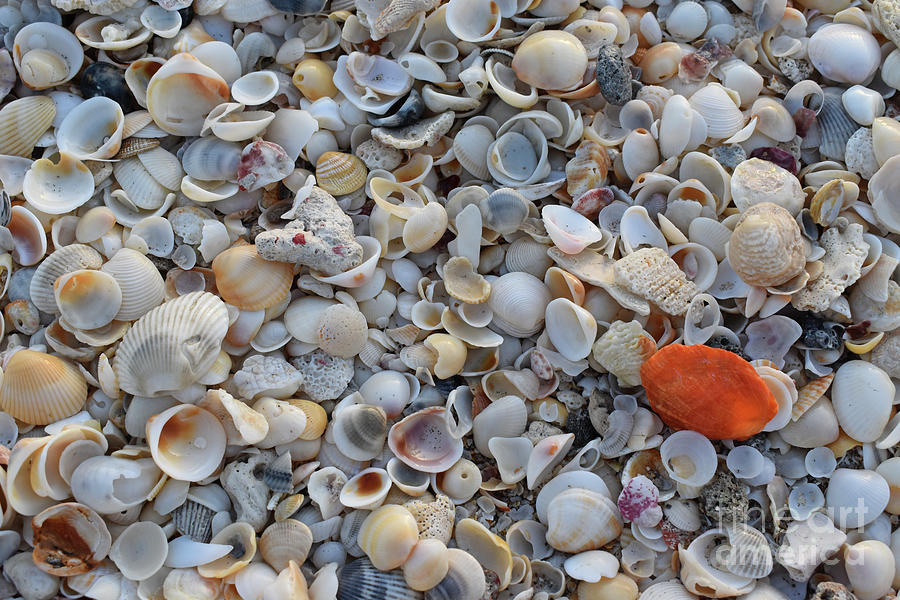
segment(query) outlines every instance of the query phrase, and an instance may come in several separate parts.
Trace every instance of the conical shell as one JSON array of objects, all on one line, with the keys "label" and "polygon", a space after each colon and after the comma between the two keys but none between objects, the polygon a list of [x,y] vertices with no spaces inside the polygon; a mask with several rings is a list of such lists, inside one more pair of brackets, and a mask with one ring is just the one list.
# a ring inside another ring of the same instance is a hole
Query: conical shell
[{"label": "conical shell", "polygon": [[38,265],[31,280],[29,292],[31,301],[43,312],[52,313],[60,312],[53,293],[53,285],[57,278],[63,274],[82,269],[99,269],[102,264],[102,258],[98,252],[91,247],[81,244],[71,244],[56,250]]},{"label": "conical shell", "polygon": [[55,356],[30,350],[18,350],[6,363],[0,388],[0,407],[18,420],[35,425],[45,425],[73,415],[83,406],[87,395],[87,385],[83,375],[75,366]]},{"label": "conical shell", "polygon": [[146,425],[146,437],[152,456],[158,467],[171,477],[183,481],[198,481],[207,477],[218,469],[226,449],[226,438],[224,428],[212,413],[196,406],[182,403],[150,418]]},{"label": "conical shell", "polygon": [[122,303],[115,319],[125,321],[132,321],[139,318],[163,302],[165,298],[165,282],[156,267],[145,255],[129,248],[122,248],[100,269],[114,278],[118,283],[122,293]]},{"label": "conical shell", "polygon": [[30,96],[12,101],[0,110],[0,154],[30,157],[35,145],[38,140],[51,125],[56,115],[56,107],[52,99],[46,96]]},{"label": "conical shell", "polygon": [[228,313],[224,303],[217,297],[207,292],[191,292],[155,308],[139,319],[125,335],[115,356],[114,365],[121,389],[134,395],[153,396],[182,390],[207,372],[218,357],[228,326]]},{"label": "conical shell", "polygon": [[305,562],[313,542],[313,535],[308,526],[302,522],[294,519],[287,520],[269,525],[259,538],[258,544],[261,555],[266,562],[279,572],[288,566],[289,561],[294,561],[301,565]]},{"label": "conical shell", "polygon": [[255,245],[246,244],[232,247],[218,254],[212,262],[212,269],[215,274],[217,289],[224,300],[240,309],[253,311],[268,308],[282,302],[289,292],[293,278],[293,267],[287,263],[266,260],[259,255]]}]

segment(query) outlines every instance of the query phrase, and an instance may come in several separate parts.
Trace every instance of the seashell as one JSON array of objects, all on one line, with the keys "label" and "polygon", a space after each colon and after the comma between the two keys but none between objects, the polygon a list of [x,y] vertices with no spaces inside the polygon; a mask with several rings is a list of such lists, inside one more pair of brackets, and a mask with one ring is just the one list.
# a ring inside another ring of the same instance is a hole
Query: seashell
[{"label": "seashell", "polygon": [[[114,175],[122,190],[127,196],[128,205],[147,210],[154,210],[162,208],[166,202],[169,191],[155,180],[137,156],[121,160],[114,165]],[[141,221],[140,216],[134,222]]]},{"label": "seashell", "polygon": [[94,193],[94,181],[90,170],[79,160],[67,152],[61,152],[59,160],[55,165],[50,159],[40,159],[34,162],[25,174],[22,191],[29,203],[39,210],[51,214],[61,214],[72,211],[86,203]]},{"label": "seashell", "polygon": [[853,438],[862,442],[873,442],[880,436],[890,418],[890,409],[894,395],[894,386],[887,374],[875,365],[861,360],[854,360],[843,364],[836,372],[832,386],[832,403],[839,423],[844,431]]},{"label": "seashell", "polygon": [[528,488],[533,489],[545,479],[553,467],[561,461],[571,447],[574,440],[574,433],[547,436],[536,444],[529,457],[526,467],[526,475]]},{"label": "seashell", "polygon": [[667,438],[660,447],[660,453],[663,464],[670,477],[676,481],[692,487],[701,487],[709,482],[715,474],[718,465],[713,446],[704,436],[693,431],[679,431]]},{"label": "seashell", "polygon": [[622,523],[617,509],[612,501],[604,495],[584,488],[571,488],[557,494],[547,510],[547,520],[548,524],[547,541],[552,547],[563,552],[576,553],[598,549],[619,536],[622,530]]},{"label": "seashell", "polygon": [[56,130],[57,144],[61,152],[66,152],[81,160],[100,160],[112,158],[120,149],[125,121],[125,116],[121,107],[114,101],[101,95],[86,100],[70,111]]},{"label": "seashell", "polygon": [[361,471],[348,480],[342,488],[340,494],[340,501],[344,506],[369,510],[376,508],[382,504],[391,488],[392,482],[385,469],[369,468]]},{"label": "seashell", "polygon": [[56,107],[52,100],[45,96],[30,96],[10,102],[0,110],[0,154],[17,156],[30,157],[36,143],[52,124],[56,115]]},{"label": "seashell", "polygon": [[0,408],[22,422],[37,425],[45,425],[73,415],[80,410],[87,396],[87,385],[83,376],[73,365],[55,356],[25,349],[16,352],[5,361],[2,382],[0,382]]},{"label": "seashell", "polygon": [[83,64],[84,54],[80,42],[71,32],[57,24],[46,22],[32,22],[21,28],[15,35],[12,50],[15,68],[25,85],[33,89],[45,89],[62,84],[72,79],[78,72]]},{"label": "seashell", "polygon": [[512,573],[512,556],[508,545],[503,539],[493,533],[480,523],[469,518],[459,520],[456,526],[455,537],[458,547],[473,556],[483,567],[496,573],[499,578],[499,586],[502,591],[509,585]]},{"label": "seashell", "polygon": [[47,240],[42,224],[33,213],[23,206],[17,205],[10,208],[10,219],[6,227],[12,237],[13,243],[12,258],[22,266],[30,266],[39,262],[46,252],[47,248]]},{"label": "seashell", "polygon": [[724,87],[715,83],[710,83],[692,94],[689,99],[690,106],[697,111],[706,123],[708,137],[712,139],[725,139],[737,133],[744,125],[744,120],[737,103]]},{"label": "seashell", "polygon": [[582,359],[589,355],[597,333],[597,325],[593,315],[585,309],[563,298],[558,298],[548,303],[545,313],[545,321],[549,338],[559,352],[568,359],[573,361]]},{"label": "seashell", "polygon": [[203,577],[197,573],[196,569],[171,569],[165,577],[162,588],[165,594],[172,597],[181,599],[190,597],[194,597],[204,600],[211,600],[218,597],[222,594],[222,581]]},{"label": "seashell", "polygon": [[[778,404],[757,373],[750,365],[730,352],[705,346],[669,345],[659,350],[641,366],[642,385],[646,388],[651,407],[671,428],[695,430],[709,439],[742,439],[759,432],[778,412]],[[697,391],[717,389],[715,394],[705,397]],[[689,378],[686,374],[686,368],[697,371]],[[678,381],[672,380],[672,373],[679,373]]]},{"label": "seashell", "polygon": [[274,72],[263,70],[245,74],[231,84],[231,93],[235,100],[243,105],[255,106],[263,104],[272,99],[278,93],[279,82]]},{"label": "seashell", "polygon": [[363,162],[358,158],[352,155],[338,152],[326,152],[319,156],[316,163],[316,180],[318,185],[331,194],[340,195],[352,193],[365,185],[367,170]]},{"label": "seashell", "polygon": [[526,467],[533,448],[531,441],[524,437],[493,437],[488,440],[488,448],[495,459],[503,482],[511,484],[523,480],[526,475]]},{"label": "seashell", "polygon": [[608,371],[614,374],[622,385],[629,387],[640,385],[641,381],[640,372],[641,365],[656,351],[656,344],[652,337],[635,321],[627,323],[620,321],[614,321],[605,332],[593,345],[592,354],[595,360]]},{"label": "seashell", "polygon": [[614,266],[615,282],[632,293],[652,301],[668,314],[681,315],[686,311],[691,300],[699,291],[695,284],[691,282],[664,250],[655,247],[640,249],[616,261]]},{"label": "seashell", "polygon": [[489,146],[495,139],[494,133],[483,125],[475,124],[463,127],[453,139],[453,151],[456,158],[464,168],[478,178],[487,179],[491,176],[487,166],[487,154]]},{"label": "seashell", "polygon": [[859,85],[854,85],[845,91],[841,97],[843,106],[852,119],[861,125],[866,126],[871,126],[876,118],[880,117],[884,112],[884,101],[878,93],[866,87]]},{"label": "seashell", "polygon": [[891,548],[883,542],[875,540],[866,540],[846,547],[844,551],[844,559],[851,588],[856,597],[862,599],[880,598],[891,589],[895,570],[895,565]]},{"label": "seashell", "polygon": [[208,578],[224,578],[239,571],[251,562],[257,551],[257,538],[252,526],[248,523],[239,521],[231,524],[222,529],[211,539],[210,544],[230,545],[233,549],[223,556],[210,562],[197,566],[197,571],[202,576]]},{"label": "seashell", "polygon": [[110,260],[102,266],[101,270],[114,278],[118,284],[121,291],[122,301],[118,312],[115,316],[116,320],[129,321],[136,320],[163,302],[165,295],[165,284],[159,272],[150,260],[137,251],[127,248],[122,248],[116,252]]},{"label": "seashell", "polygon": [[111,537],[103,519],[91,508],[74,502],[65,502],[43,510],[32,519],[33,540],[34,548],[32,554],[36,565],[42,570],[52,575],[63,576],[77,575],[88,572],[95,568],[103,561],[110,549]]},{"label": "seashell", "polygon": [[104,272],[96,270],[78,270],[61,275],[54,284],[55,300],[63,318],[74,327],[84,329],[95,329],[110,323],[119,311],[121,305],[122,295],[118,284],[112,276]]},{"label": "seashell", "polygon": [[230,304],[242,310],[259,310],[268,308],[277,304],[286,298],[293,279],[293,268],[287,263],[266,260],[259,255],[255,245],[245,244],[232,247],[216,255],[211,266],[216,278],[216,286],[223,299]]},{"label": "seashell", "polygon": [[[749,207],[743,214],[734,230],[728,245],[728,256],[731,266],[746,283],[761,287],[776,286],[787,282],[802,272],[806,262],[806,253],[798,224],[784,208],[769,202],[765,202]],[[776,255],[780,258],[774,263],[770,258]]]},{"label": "seashell", "polygon": [[622,159],[625,170],[631,180],[636,180],[640,174],[654,169],[659,163],[659,150],[653,136],[645,129],[639,128],[631,131],[625,139],[622,149]]},{"label": "seashell", "polygon": [[458,548],[448,548],[447,552],[448,566],[448,573],[437,585],[427,591],[425,597],[429,600],[477,600],[484,595],[486,587],[484,571],[477,560],[470,554]]},{"label": "seashell", "polygon": [[179,297],[153,309],[140,318],[124,336],[116,354],[114,365],[121,389],[129,393],[151,397],[169,392],[182,390],[208,371],[217,358],[228,327],[227,311],[223,302],[208,292],[193,292]]},{"label": "seashell", "polygon": [[130,525],[118,535],[109,552],[109,556],[123,576],[136,581],[148,579],[162,568],[167,557],[169,547],[164,531],[158,524],[147,521],[140,521]]},{"label": "seashell", "polygon": [[443,273],[443,278],[445,289],[450,296],[469,304],[477,304],[487,301],[491,294],[491,285],[479,274],[475,270],[472,264],[467,258],[459,256],[453,256],[444,264]]},{"label": "seashell", "polygon": [[333,433],[335,442],[342,453],[353,460],[370,460],[379,454],[383,447],[388,431],[385,412],[380,407],[362,404],[344,407],[334,418],[334,428]]},{"label": "seashell", "polygon": [[401,506],[395,505],[385,505],[375,510],[366,518],[359,532],[358,543],[374,566],[382,571],[388,571],[402,566],[410,556],[418,540],[418,531],[416,520],[410,512]]},{"label": "seashell", "polygon": [[386,470],[394,485],[409,496],[417,497],[424,494],[430,484],[430,478],[427,473],[422,472],[407,465],[402,461],[393,456],[386,466]]},{"label": "seashell", "polygon": [[799,212],[805,201],[805,195],[800,187],[799,181],[789,172],[770,162],[755,158],[751,158],[737,166],[731,180],[731,195],[735,204],[742,213],[747,211],[750,207],[762,202],[769,202],[777,205],[787,210],[793,217]]},{"label": "seashell", "polygon": [[523,272],[510,272],[493,281],[491,285],[491,293],[488,304],[493,313],[492,323],[504,332],[517,337],[528,337],[538,332],[543,325],[546,307],[551,300],[550,292],[540,279]]},{"label": "seashell", "polygon": [[172,57],[150,78],[147,88],[147,107],[159,127],[173,135],[199,135],[205,120],[212,110],[229,99],[228,85],[220,75],[189,54],[181,53]]},{"label": "seashell", "polygon": [[609,170],[612,165],[608,153],[604,147],[592,140],[583,140],[575,150],[575,155],[566,164],[567,191],[572,198],[579,198],[586,193],[605,184]]},{"label": "seashell", "polygon": [[692,593],[716,595],[722,597],[747,593],[754,587],[755,583],[754,579],[733,574],[719,567],[718,557],[723,549],[725,538],[725,532],[720,529],[712,529],[700,535],[686,548],[680,546],[678,552],[681,563],[680,576],[685,588]]},{"label": "seashell", "polygon": [[76,38],[87,46],[109,51],[118,51],[130,49],[141,44],[154,34],[150,31],[141,27],[134,30],[130,27],[119,24],[115,19],[105,16],[96,16],[88,19],[79,24],[75,31]]},{"label": "seashell", "polygon": [[528,236],[522,236],[511,243],[506,249],[504,264],[509,272],[523,272],[539,278],[543,276],[552,263],[552,259],[547,255],[548,246],[540,243]]},{"label": "seashell", "polygon": [[440,473],[452,467],[462,456],[462,440],[453,436],[447,426],[444,407],[431,407],[413,413],[392,426],[387,439],[388,445],[397,458],[415,470],[428,473]]},{"label": "seashell", "polygon": [[143,503],[159,481],[161,473],[150,458],[143,458],[135,460],[108,456],[94,456],[81,463],[71,475],[71,486],[72,494],[76,501],[86,505],[102,514],[108,514],[120,512]]},{"label": "seashell", "polygon": [[477,449],[485,456],[494,457],[489,445],[490,440],[494,438],[510,438],[519,436],[524,432],[527,422],[527,410],[522,399],[515,396],[509,395],[494,401],[477,414],[473,421],[473,440]]},{"label": "seashell", "polygon": [[834,515],[838,526],[847,530],[867,525],[876,519],[888,504],[890,493],[889,487],[885,479],[876,472],[862,469],[855,470],[839,468],[831,475],[826,492],[826,508],[829,515]]},{"label": "seashell", "polygon": [[260,536],[258,542],[259,551],[264,561],[279,572],[287,568],[291,561],[301,564],[307,560],[313,541],[313,537],[309,527],[300,521],[293,519],[289,519],[279,522],[273,523],[267,527]]},{"label": "seashell", "polygon": [[587,66],[587,52],[580,40],[570,33],[556,30],[539,31],[527,37],[525,41],[517,47],[511,66],[520,80],[536,88],[547,90],[569,90],[580,84]]},{"label": "seashell", "polygon": [[417,592],[408,587],[402,574],[398,571],[385,572],[376,568],[368,558],[360,558],[345,565],[341,570],[340,581],[337,590],[337,600],[374,600],[378,598],[401,598],[411,600],[420,600],[424,597],[421,592]]},{"label": "seashell", "polygon": [[437,585],[447,574],[449,570],[449,564],[447,548],[440,540],[432,539],[425,539],[418,542],[403,567],[404,579],[411,589],[421,591],[428,591]]},{"label": "seashell", "polygon": [[446,210],[442,205],[436,202],[430,202],[422,209],[411,216],[406,222],[403,228],[403,244],[411,252],[418,253],[427,251],[440,241],[446,231],[448,222]]},{"label": "seashell", "polygon": [[154,460],[160,469],[172,477],[184,481],[199,481],[209,476],[219,467],[225,451],[226,440],[224,428],[212,413],[193,405],[178,405],[150,418],[146,425],[146,437]]},{"label": "seashell", "polygon": [[191,177],[203,181],[232,180],[236,179],[242,148],[237,144],[226,142],[215,137],[208,137],[199,139],[189,145],[182,156],[182,165],[186,174]]},{"label": "seashell", "polygon": [[[819,28],[810,38],[807,51],[809,58],[816,70],[829,79],[843,83],[858,84],[867,82],[879,67],[881,60],[881,54],[877,42],[869,31],[855,25],[840,23]],[[854,56],[856,60],[848,61],[847,56]]]}]

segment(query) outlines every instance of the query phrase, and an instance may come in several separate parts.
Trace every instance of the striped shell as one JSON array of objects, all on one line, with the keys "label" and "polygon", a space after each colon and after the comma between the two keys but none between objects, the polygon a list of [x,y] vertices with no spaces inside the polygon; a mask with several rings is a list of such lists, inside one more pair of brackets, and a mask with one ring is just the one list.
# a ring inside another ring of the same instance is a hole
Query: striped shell
[{"label": "striped shell", "polygon": [[834,372],[809,382],[798,391],[798,399],[793,407],[791,420],[796,421],[823,396],[828,389],[834,377]]},{"label": "striped shell", "polygon": [[30,157],[35,145],[38,140],[51,125],[56,115],[56,108],[54,103],[48,96],[30,96],[9,102],[0,112],[0,154]]},{"label": "striped shell", "polygon": [[217,255],[211,265],[215,275],[216,285],[220,294],[224,300],[242,310],[254,311],[271,307],[284,300],[288,293],[293,279],[293,267],[288,263],[269,261],[259,255],[255,245],[246,244],[232,247]]},{"label": "striped shell", "polygon": [[153,263],[144,255],[137,251],[129,248],[121,248],[109,261],[102,266],[101,271],[111,275],[119,285],[122,295],[122,302],[118,313],[115,318],[119,320],[128,321],[136,320],[164,301],[165,297],[165,282]]},{"label": "striped shell", "polygon": [[59,276],[73,271],[85,269],[99,269],[103,263],[102,258],[98,252],[89,246],[78,244],[71,244],[59,248],[42,261],[35,271],[31,280],[29,292],[31,300],[37,308],[44,312],[51,313],[59,313],[53,290],[53,284]]},{"label": "striped shell", "polygon": [[368,558],[361,558],[348,564],[341,569],[340,582],[337,594],[337,600],[422,600],[425,595],[409,588],[399,570],[384,572],[377,570]]},{"label": "striped shell", "polygon": [[9,359],[3,370],[2,384],[0,384],[0,408],[19,420],[34,425],[43,425],[55,422],[74,414],[83,407],[87,394],[87,385],[84,377],[74,365],[55,356],[30,350],[19,350]]},{"label": "striped shell", "polygon": [[317,185],[328,192],[336,196],[352,193],[361,188],[365,185],[368,172],[363,161],[354,155],[338,152],[325,152],[317,159],[315,172]]}]

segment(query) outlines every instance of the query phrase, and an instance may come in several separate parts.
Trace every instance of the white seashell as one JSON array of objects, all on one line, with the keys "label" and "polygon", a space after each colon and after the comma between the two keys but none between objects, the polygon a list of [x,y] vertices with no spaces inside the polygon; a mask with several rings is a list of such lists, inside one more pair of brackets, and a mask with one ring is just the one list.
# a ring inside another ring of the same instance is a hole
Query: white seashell
[{"label": "white seashell", "polygon": [[568,360],[577,361],[588,356],[597,335],[597,324],[592,314],[585,309],[564,298],[557,298],[549,303],[546,308],[545,317],[547,333],[551,341],[559,352]]},{"label": "white seashell", "polygon": [[546,308],[552,298],[548,288],[542,281],[533,275],[523,272],[510,272],[493,281],[491,285],[491,294],[487,303],[493,313],[492,323],[501,330],[516,337],[527,337],[535,334],[543,327]]},{"label": "white seashell", "polygon": [[118,535],[110,550],[109,557],[124,576],[136,581],[147,579],[161,569],[167,558],[169,548],[164,530],[157,524],[147,521],[140,521],[130,525]]},{"label": "white seashell", "polygon": [[614,578],[619,571],[619,562],[614,555],[604,551],[596,550],[579,553],[568,558],[564,563],[565,570],[568,575],[580,581],[597,582],[604,578]]},{"label": "white seashell", "polygon": [[137,251],[126,248],[122,248],[106,263],[101,267],[102,271],[112,276],[117,282],[121,291],[122,299],[119,311],[115,317],[117,320],[130,321],[136,320],[164,301],[165,297],[165,284],[159,272],[150,260]]},{"label": "white seashell", "polygon": [[722,85],[715,83],[710,83],[690,96],[689,102],[692,108],[698,112],[706,123],[708,136],[714,140],[727,138],[738,132],[744,125],[744,118],[739,109],[738,104],[728,91]]},{"label": "white seashell", "polygon": [[19,29],[15,36],[12,51],[14,66],[25,85],[33,89],[44,89],[60,85],[73,78],[81,68],[84,58],[83,48],[77,38],[70,32],[59,25],[47,22],[32,22]]},{"label": "white seashell", "polygon": [[528,461],[534,447],[530,440],[524,437],[493,437],[488,440],[488,445],[491,453],[495,459],[503,482],[511,484],[520,481],[525,478]]},{"label": "white seashell", "polygon": [[225,451],[226,441],[225,431],[218,419],[210,412],[195,406],[183,404],[166,410],[148,420],[146,426],[146,437],[155,463],[165,472],[172,477],[183,481],[198,481],[207,477],[219,467]]},{"label": "white seashell", "polygon": [[867,540],[846,547],[844,551],[844,563],[852,592],[861,600],[875,600],[882,597],[889,592],[892,587],[895,574],[895,558],[890,547],[883,542],[875,540]]},{"label": "white seashell", "polygon": [[884,100],[880,94],[869,88],[859,85],[854,85],[846,90],[842,95],[841,99],[845,110],[859,124],[865,126],[871,126],[875,119],[883,115],[885,108]]},{"label": "white seashell", "polygon": [[423,495],[427,490],[430,484],[430,478],[429,474],[419,471],[406,464],[396,457],[392,457],[386,466],[386,470],[391,480],[400,490],[409,495],[415,497]]},{"label": "white seashell", "polygon": [[95,456],[84,461],[76,468],[71,477],[72,494],[77,501],[90,507],[102,514],[108,514],[120,512],[143,503],[160,479],[161,472],[152,459],[146,458],[134,460],[109,456]]},{"label": "white seashell", "polygon": [[227,544],[214,544],[197,542],[186,536],[181,536],[169,541],[165,566],[172,568],[189,568],[212,562],[227,555],[230,551],[231,546]]},{"label": "white seashell", "polygon": [[869,362],[858,360],[847,362],[838,369],[832,384],[832,402],[839,424],[848,435],[861,442],[872,442],[879,438],[888,422],[894,395],[894,384],[886,373]]},{"label": "white seashell", "polygon": [[737,446],[728,453],[726,463],[728,468],[736,477],[746,479],[752,479],[762,472],[764,464],[764,460],[762,455],[757,449],[750,446]]},{"label": "white seashell", "polygon": [[701,487],[710,481],[715,474],[718,464],[714,448],[709,440],[705,436],[688,430],[675,432],[660,445],[660,453],[664,467],[671,478],[680,483],[694,487]]},{"label": "white seashell", "polygon": [[469,42],[479,42],[489,40],[494,37],[500,27],[501,22],[499,6],[492,0],[452,0],[448,3],[445,15],[446,26],[458,39]]},{"label": "white seashell", "polygon": [[361,461],[370,460],[381,452],[388,433],[387,420],[384,410],[379,407],[362,404],[356,404],[342,408],[334,417],[333,434],[335,443],[340,451],[350,459]]},{"label": "white seashell", "polygon": [[307,484],[308,496],[318,507],[324,521],[342,513],[344,507],[340,501],[340,493],[347,480],[347,476],[339,468],[327,466],[317,470],[309,476]]},{"label": "white seashell", "polygon": [[737,92],[741,100],[740,107],[747,107],[759,96],[764,84],[762,76],[752,67],[742,60],[727,60],[716,67],[721,74],[720,80],[722,85]]},{"label": "white seashell", "polygon": [[125,335],[115,356],[114,365],[122,390],[138,395],[150,397],[184,389],[208,371],[217,358],[228,327],[228,314],[224,303],[217,297],[206,292],[191,292],[153,309],[138,320]]},{"label": "white seashell", "polygon": [[674,95],[665,103],[659,122],[659,152],[664,159],[680,155],[686,148],[690,140],[690,129],[684,125],[692,119],[692,106],[684,96]]},{"label": "white seashell", "polygon": [[244,105],[255,106],[264,104],[270,100],[279,92],[279,81],[274,72],[263,70],[252,72],[242,76],[231,84],[231,94],[235,101]]},{"label": "white seashell", "polygon": [[384,469],[374,468],[369,468],[361,471],[349,479],[342,487],[339,495],[340,503],[349,508],[355,508],[369,510],[373,510],[382,504],[391,488],[392,481]]},{"label": "white seashell", "polygon": [[622,521],[617,509],[611,500],[603,494],[581,488],[572,488],[559,493],[549,507],[547,513],[548,524],[547,541],[554,548],[563,552],[576,553],[597,549],[619,536],[622,530]]},{"label": "white seashell", "polygon": [[227,101],[229,94],[228,85],[220,75],[189,54],[183,53],[172,57],[150,78],[147,88],[147,107],[158,126],[169,133],[176,135],[198,135],[203,127],[205,119],[212,109]]},{"label": "white seashell", "polygon": [[545,479],[553,467],[561,461],[571,447],[574,440],[574,434],[569,433],[549,436],[541,440],[534,448],[530,454],[526,468],[527,487],[532,490]]},{"label": "white seashell", "polygon": [[68,152],[80,159],[100,160],[112,158],[119,150],[121,143],[125,121],[124,113],[117,102],[102,96],[96,96],[83,102],[70,111],[56,131],[56,138],[60,151]]},{"label": "white seashell", "polygon": [[831,475],[826,493],[826,506],[829,515],[833,517],[837,526],[847,530],[867,525],[875,520],[887,506],[890,498],[890,488],[885,478],[873,471],[839,468]]},{"label": "white seashell", "polygon": [[472,428],[475,447],[485,456],[493,457],[489,444],[491,438],[513,438],[519,436],[524,432],[527,422],[527,410],[522,399],[516,396],[509,395],[501,398],[491,403],[474,418]]},{"label": "white seashell", "polygon": [[721,554],[723,544],[726,540],[726,532],[720,529],[712,529],[698,536],[687,548],[679,547],[679,556],[681,563],[680,577],[686,588],[693,593],[723,597],[738,595],[749,592],[754,586],[755,582],[753,578],[739,576],[712,565],[713,560],[717,562]]},{"label": "white seashell", "polygon": [[642,173],[653,170],[659,163],[659,149],[653,136],[646,129],[640,128],[630,131],[623,144],[622,151],[622,157],[623,165],[628,176],[634,181]]},{"label": "white seashell", "polygon": [[[398,62],[405,71],[416,80],[426,81],[432,83],[443,83],[448,78],[437,62],[425,55],[414,52],[408,52],[398,57]],[[486,75],[485,77],[485,86],[486,84]]]},{"label": "white seashell", "polygon": [[610,498],[609,488],[601,477],[592,472],[586,471],[570,471],[561,473],[542,486],[535,504],[535,512],[542,523],[548,524],[548,511],[554,500],[559,494],[566,490],[577,488],[590,490]]},{"label": "white seashell", "polygon": [[67,152],[60,152],[59,161],[55,164],[49,159],[43,158],[33,162],[24,177],[22,184],[22,193],[31,205],[43,212],[55,215],[70,212],[84,204],[93,196],[95,187],[93,176],[88,168],[73,155]]},{"label": "white seashell", "polygon": [[201,128],[201,136],[209,132],[223,140],[235,142],[248,140],[262,133],[274,119],[275,114],[268,111],[245,111],[243,104],[226,102],[216,106],[206,115]]},{"label": "white seashell", "polygon": [[816,70],[829,79],[843,83],[858,84],[867,82],[878,68],[881,62],[881,54],[878,43],[870,32],[858,26],[844,23],[822,26],[810,37],[807,51],[809,58]]},{"label": "white seashell", "polygon": [[631,253],[643,246],[650,246],[667,249],[667,242],[665,236],[652,221],[647,210],[644,206],[632,206],[627,208],[621,218],[619,227],[621,239],[626,252]]}]

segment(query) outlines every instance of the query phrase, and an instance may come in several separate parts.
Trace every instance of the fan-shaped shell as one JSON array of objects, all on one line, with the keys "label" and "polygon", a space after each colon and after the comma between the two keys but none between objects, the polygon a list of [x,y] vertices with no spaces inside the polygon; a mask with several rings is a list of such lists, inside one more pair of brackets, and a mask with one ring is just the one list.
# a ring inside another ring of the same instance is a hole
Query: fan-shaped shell
[{"label": "fan-shaped shell", "polygon": [[706,123],[708,137],[715,140],[727,138],[738,132],[744,126],[744,117],[735,101],[722,85],[715,83],[710,83],[691,95],[689,102],[692,108],[698,112]]},{"label": "fan-shaped shell", "polygon": [[245,244],[232,247],[218,254],[213,261],[211,266],[216,278],[216,287],[224,300],[242,310],[254,311],[268,308],[282,302],[289,292],[293,278],[293,267],[288,263],[269,261],[260,256],[255,245]]},{"label": "fan-shaped shell", "polygon": [[854,360],[843,364],[836,372],[832,385],[832,404],[841,428],[854,439],[861,442],[874,442],[880,435],[889,421],[895,388],[889,376],[880,368],[866,361]]},{"label": "fan-shaped shell", "polygon": [[53,293],[53,285],[57,278],[66,273],[83,269],[99,269],[102,264],[102,258],[98,252],[91,247],[81,244],[71,244],[57,249],[38,265],[31,279],[29,293],[31,301],[43,312],[52,313],[60,312]]},{"label": "fan-shaped shell", "polygon": [[642,385],[646,388],[651,407],[671,428],[695,430],[710,439],[744,439],[759,432],[777,413],[778,405],[765,383],[750,364],[735,354],[724,350],[698,345],[692,346],[670,345],[662,348],[641,366]]},{"label": "fan-shaped shell", "polygon": [[101,271],[111,275],[117,282],[120,288],[122,296],[121,306],[115,318],[119,320],[128,321],[136,320],[164,301],[165,297],[165,282],[155,265],[144,255],[130,248],[120,248],[112,258],[101,267]]},{"label": "fan-shaped shell", "polygon": [[45,425],[73,415],[83,406],[87,395],[87,385],[84,377],[78,369],[68,362],[55,356],[30,350],[19,350],[10,357],[4,366],[2,381],[0,385],[0,407],[15,418],[26,423],[37,425]]},{"label": "fan-shaped shell", "polygon": [[353,561],[344,566],[341,570],[337,595],[337,600],[422,600],[423,594],[409,588],[400,571],[395,571],[384,572],[376,568],[369,559],[364,557]]},{"label": "fan-shaped shell", "polygon": [[305,562],[313,543],[313,535],[306,523],[293,519],[289,519],[269,525],[264,531],[258,541],[258,546],[263,559],[276,570],[280,571],[287,567],[289,561],[294,561],[301,565]]},{"label": "fan-shaped shell", "polygon": [[335,443],[340,451],[350,459],[363,461],[372,459],[381,452],[387,435],[387,420],[385,412],[380,407],[362,404],[357,404],[342,408],[333,419],[333,432]]},{"label": "fan-shaped shell", "polygon": [[52,124],[56,114],[56,107],[52,99],[46,96],[28,96],[8,103],[0,112],[0,154],[30,157],[36,143]]},{"label": "fan-shaped shell", "polygon": [[548,288],[541,280],[530,274],[522,272],[510,272],[491,282],[491,293],[488,304],[493,312],[493,323],[501,330],[516,337],[527,337],[539,332],[543,325],[546,308],[552,298]]},{"label": "fan-shaped shell", "polygon": [[224,303],[217,297],[207,292],[192,292],[156,307],[139,319],[125,335],[113,361],[121,389],[132,394],[151,397],[182,390],[207,372],[217,359],[228,327],[228,313]]},{"label": "fan-shaped shell", "polygon": [[446,471],[461,458],[463,447],[462,439],[453,436],[447,426],[444,407],[430,407],[412,414],[392,426],[388,436],[388,445],[397,458],[418,471],[436,473]]},{"label": "fan-shaped shell", "polygon": [[99,270],[78,270],[60,276],[54,284],[55,299],[63,319],[74,327],[87,330],[97,329],[111,323],[121,307],[122,294],[117,282],[111,275]]},{"label": "fan-shaped shell", "polygon": [[547,513],[548,524],[547,541],[554,548],[563,552],[576,553],[600,548],[620,535],[622,530],[622,521],[615,504],[606,496],[593,491],[581,488],[572,488],[559,493],[549,507]]}]

